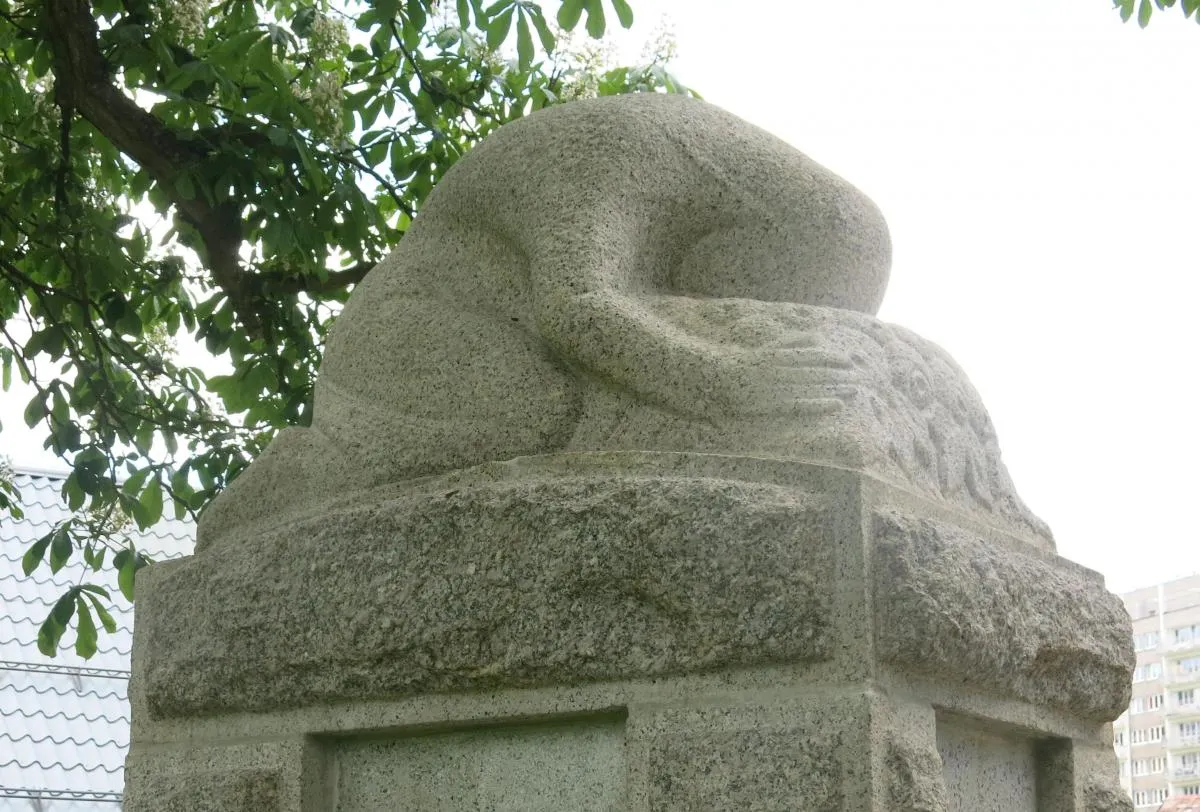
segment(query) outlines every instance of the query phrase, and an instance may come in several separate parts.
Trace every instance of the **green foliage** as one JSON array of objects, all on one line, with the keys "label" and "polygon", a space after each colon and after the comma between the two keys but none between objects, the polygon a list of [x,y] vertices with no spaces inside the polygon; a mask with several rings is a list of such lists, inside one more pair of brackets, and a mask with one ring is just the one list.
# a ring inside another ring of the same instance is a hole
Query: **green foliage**
[{"label": "green foliage", "polygon": [[[1148,25],[1155,10],[1163,10],[1177,6],[1177,0],[1113,0],[1113,7],[1119,11],[1122,21],[1127,22],[1133,18],[1136,9],[1137,20],[1140,27],[1144,28]],[[1200,7],[1200,0],[1180,0],[1178,4],[1186,18],[1193,19],[1200,24],[1200,14],[1196,14]]]},{"label": "green foliage", "polygon": [[[35,543],[24,558],[26,573],[41,565],[56,570],[78,553],[93,570],[115,566],[123,595],[132,601],[136,573],[148,560],[122,537],[128,520],[145,529],[166,514],[194,515],[261,451],[280,427],[308,423],[315,373],[327,327],[356,282],[400,239],[433,186],[464,152],[499,125],[566,98],[637,91],[684,92],[656,58],[641,66],[612,67],[571,53],[539,4],[528,0],[375,0],[336,6],[317,0],[77,0],[0,0],[0,324],[0,384],[8,391],[15,373],[34,390],[24,421],[45,431],[47,446],[71,468],[62,493],[76,516]],[[50,655],[74,621],[79,654],[94,653],[97,629],[111,626],[101,588],[82,584],[61,597],[40,631],[38,644]],[[563,0],[553,18],[567,32],[581,22],[594,38],[607,30],[602,0]],[[178,345],[197,345],[218,360],[224,374],[205,374],[215,365],[181,361]],[[17,511],[9,481],[0,471],[0,510]],[[630,26],[633,14],[625,0],[609,0],[618,23]]]}]

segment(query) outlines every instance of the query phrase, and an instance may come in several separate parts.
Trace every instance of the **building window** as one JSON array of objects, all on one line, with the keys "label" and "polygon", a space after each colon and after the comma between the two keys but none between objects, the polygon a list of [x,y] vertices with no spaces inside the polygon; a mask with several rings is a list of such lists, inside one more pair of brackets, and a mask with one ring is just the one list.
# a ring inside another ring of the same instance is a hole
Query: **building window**
[{"label": "building window", "polygon": [[[1150,663],[1145,665],[1140,666],[1135,669],[1133,679],[1134,683],[1158,679],[1162,676],[1161,663]],[[1196,658],[1199,663],[1200,658]]]},{"label": "building window", "polygon": [[1187,739],[1200,738],[1200,722],[1186,722],[1178,724],[1178,732],[1180,737]]},{"label": "building window", "polygon": [[1188,706],[1196,704],[1195,697],[1195,689],[1185,689],[1187,690],[1175,691],[1175,706]]},{"label": "building window", "polygon": [[1148,632],[1134,637],[1134,643],[1135,651],[1140,651],[1151,650],[1157,648],[1159,643],[1159,636],[1158,632]]},{"label": "building window", "polygon": [[1131,714],[1141,713],[1155,710],[1161,708],[1163,704],[1163,694],[1154,694],[1143,697],[1136,697],[1131,700],[1130,709]]},{"label": "building window", "polygon": [[1188,626],[1178,627],[1171,630],[1173,634],[1173,644],[1189,643],[1195,641],[1200,641],[1200,624],[1195,624]]},{"label": "building window", "polygon": [[1161,741],[1164,735],[1164,727],[1160,725],[1138,730],[1131,731],[1130,742],[1135,745]]},{"label": "building window", "polygon": [[1114,743],[1114,747],[1123,747],[1125,743],[1125,734],[1124,730],[1119,732],[1115,733],[1113,741]]},{"label": "building window", "polygon": [[1178,667],[1179,673],[1200,673],[1200,657],[1187,657],[1178,661]]},{"label": "building window", "polygon": [[1184,785],[1179,788],[1179,794],[1185,796],[1196,796],[1200,795],[1200,784],[1195,784],[1191,785]]},{"label": "building window", "polygon": [[1156,757],[1145,759],[1137,759],[1133,761],[1132,770],[1134,776],[1141,776],[1164,773],[1166,769],[1166,761],[1165,757]]},{"label": "building window", "polygon": [[1166,800],[1167,796],[1167,789],[1154,789],[1134,792],[1134,804],[1139,807],[1160,804]]},{"label": "building window", "polygon": [[1193,776],[1200,777],[1200,753],[1188,753],[1173,757],[1173,774],[1176,778]]}]

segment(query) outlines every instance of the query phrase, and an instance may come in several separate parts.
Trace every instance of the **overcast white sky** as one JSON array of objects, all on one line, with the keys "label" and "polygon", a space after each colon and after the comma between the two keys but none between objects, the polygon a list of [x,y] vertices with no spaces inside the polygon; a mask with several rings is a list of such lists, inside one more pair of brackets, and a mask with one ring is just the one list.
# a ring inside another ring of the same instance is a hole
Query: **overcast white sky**
[{"label": "overcast white sky", "polygon": [[[991,410],[1009,468],[1024,499],[1054,528],[1061,554],[1104,572],[1111,589],[1121,591],[1200,570],[1200,543],[1195,512],[1200,444],[1196,429],[1200,214],[1200,27],[1174,10],[1158,13],[1148,30],[1122,24],[1107,0],[1010,0],[1006,2],[835,0],[632,0],[638,18],[631,41],[642,42],[664,14],[674,23],[680,52],[674,72],[710,100],[780,136],[866,191],[881,206],[891,225],[895,258],[889,293],[880,316],[939,342],[963,365]],[[49,461],[20,429],[25,396],[0,395],[0,450],[19,464],[45,466]]]},{"label": "overcast white sky", "polygon": [[889,291],[880,315],[943,345],[968,372],[994,417],[1007,464],[1024,499],[1055,531],[1060,553],[1105,573],[1110,588],[1121,591],[1200,570],[1198,409],[1200,248],[1200,27],[1175,9],[1157,13],[1148,30],[1121,23],[1108,0],[1018,0],[1014,2],[771,0],[745,4],[717,0],[636,0],[637,27],[649,28],[664,13],[674,22],[680,53],[674,72],[709,100],[773,132],[868,192],[889,219],[896,254]]}]

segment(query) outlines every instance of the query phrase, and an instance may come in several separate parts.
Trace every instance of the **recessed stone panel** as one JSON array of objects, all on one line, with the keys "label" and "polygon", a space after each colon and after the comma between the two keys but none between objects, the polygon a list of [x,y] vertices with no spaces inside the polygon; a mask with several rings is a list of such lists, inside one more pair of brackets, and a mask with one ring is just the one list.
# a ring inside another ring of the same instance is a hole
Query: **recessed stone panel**
[{"label": "recessed stone panel", "polygon": [[941,756],[950,810],[977,812],[1038,812],[1036,741],[1010,732],[991,729],[965,721],[941,718],[937,725],[937,747]]},{"label": "recessed stone panel", "polygon": [[594,720],[570,724],[497,727],[388,739],[349,739],[333,746],[334,812],[607,812],[623,809],[625,770],[623,724],[617,720]]}]

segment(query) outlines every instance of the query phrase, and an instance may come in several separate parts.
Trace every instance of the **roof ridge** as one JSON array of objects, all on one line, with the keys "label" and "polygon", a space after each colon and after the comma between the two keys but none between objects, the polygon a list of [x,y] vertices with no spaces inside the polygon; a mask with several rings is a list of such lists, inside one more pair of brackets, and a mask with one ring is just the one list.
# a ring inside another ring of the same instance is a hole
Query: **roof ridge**
[{"label": "roof ridge", "polygon": [[25,476],[51,479],[64,480],[68,477],[70,472],[64,469],[57,470],[50,468],[45,468],[38,466],[14,465],[12,469],[14,477]]}]

